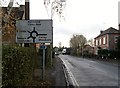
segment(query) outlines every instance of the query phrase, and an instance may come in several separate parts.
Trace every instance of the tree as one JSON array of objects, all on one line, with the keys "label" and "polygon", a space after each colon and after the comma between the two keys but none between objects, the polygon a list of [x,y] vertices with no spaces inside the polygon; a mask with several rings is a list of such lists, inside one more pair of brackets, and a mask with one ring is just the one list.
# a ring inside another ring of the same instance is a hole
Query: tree
[{"label": "tree", "polygon": [[0,7],[13,7],[13,2],[14,4],[14,6],[18,7],[22,4],[20,3],[24,0],[0,0]]},{"label": "tree", "polygon": [[24,7],[23,9],[24,6],[22,6],[18,8],[13,7],[15,8],[11,7],[2,7],[1,15],[2,14],[1,16],[2,20],[2,41],[4,42],[11,43],[15,43],[15,37],[16,29],[15,31],[16,25],[15,27],[16,21],[17,20],[18,20],[22,19],[24,11]]},{"label": "tree", "polygon": [[72,48],[72,52],[74,55],[78,55],[80,51],[80,53],[82,56],[83,54],[84,45],[85,45],[87,41],[85,37],[82,35],[73,35],[73,36],[70,40],[70,47]]},{"label": "tree", "polygon": [[62,45],[60,41],[58,44],[60,49]]},{"label": "tree", "polygon": [[44,0],[44,4],[46,8],[49,8],[50,5],[51,13],[51,19],[53,17],[55,13],[57,13],[61,19],[61,17],[65,17],[63,15],[63,9],[65,8],[66,4],[66,0]]},{"label": "tree", "polygon": [[[56,13],[60,16],[58,17],[65,17],[61,14],[63,13],[63,9],[65,8],[66,4],[66,0],[43,0],[44,2],[45,7],[48,8],[50,7],[51,11],[51,19],[53,17],[54,13]],[[22,4],[20,3],[24,0],[9,0],[11,1],[7,0],[9,1],[5,0],[1,0],[3,1],[0,1],[0,7],[4,7],[5,5],[5,3],[9,3],[8,6],[9,7],[13,7],[13,5],[14,5],[18,7],[19,6]],[[25,0],[25,1],[26,1],[27,0]],[[29,3],[29,0],[28,1]],[[13,4],[13,3],[14,3],[15,4]],[[47,10],[48,10],[48,9],[47,8]]]},{"label": "tree", "polygon": [[87,44],[91,45],[89,46],[94,46],[94,44],[93,39],[89,39],[87,42]]}]

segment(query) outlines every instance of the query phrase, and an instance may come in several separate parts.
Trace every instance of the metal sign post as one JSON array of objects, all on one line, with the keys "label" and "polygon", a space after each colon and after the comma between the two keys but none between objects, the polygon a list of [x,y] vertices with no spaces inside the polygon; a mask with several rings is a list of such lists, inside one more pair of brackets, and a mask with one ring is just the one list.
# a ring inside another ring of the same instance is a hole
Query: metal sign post
[{"label": "metal sign post", "polygon": [[42,76],[42,80],[44,80],[45,76],[44,77],[45,71],[45,49],[43,49],[43,63]]},{"label": "metal sign post", "polygon": [[46,79],[45,78],[45,51],[46,47],[44,43],[41,47],[40,45],[40,49],[44,50],[43,51],[43,55],[42,64],[42,80]]}]

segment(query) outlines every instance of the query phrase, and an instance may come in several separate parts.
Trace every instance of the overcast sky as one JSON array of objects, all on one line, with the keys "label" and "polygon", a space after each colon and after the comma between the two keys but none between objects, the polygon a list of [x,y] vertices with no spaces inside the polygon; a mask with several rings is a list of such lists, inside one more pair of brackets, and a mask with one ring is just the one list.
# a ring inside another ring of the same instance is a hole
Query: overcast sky
[{"label": "overcast sky", "polygon": [[[62,44],[62,46],[69,46],[69,41],[73,34],[82,34],[88,39],[95,38],[98,34],[99,36],[100,30],[104,30],[110,27],[114,27],[114,28],[118,29],[118,1],[120,1],[120,0],[67,0],[66,7],[64,10],[64,14],[65,20],[60,20],[58,16],[56,14],[53,18],[53,24],[54,30],[53,28],[54,36],[53,34],[54,39],[53,44],[54,42],[54,46],[58,46],[58,43],[61,42]],[[43,3],[43,0],[30,0],[30,19],[50,19],[51,16],[50,9],[47,11]],[[19,1],[23,1],[25,0],[21,0]],[[9,0],[5,0],[7,1]]]},{"label": "overcast sky", "polygon": [[118,29],[118,1],[116,0],[67,0],[67,5],[64,13],[65,17],[66,20],[61,22],[54,20],[54,45],[58,46],[58,44],[59,40],[61,42],[63,46],[69,46],[69,41],[73,34],[82,34],[88,39],[95,38],[100,32],[100,30],[104,30],[110,27],[114,27],[114,28]]}]

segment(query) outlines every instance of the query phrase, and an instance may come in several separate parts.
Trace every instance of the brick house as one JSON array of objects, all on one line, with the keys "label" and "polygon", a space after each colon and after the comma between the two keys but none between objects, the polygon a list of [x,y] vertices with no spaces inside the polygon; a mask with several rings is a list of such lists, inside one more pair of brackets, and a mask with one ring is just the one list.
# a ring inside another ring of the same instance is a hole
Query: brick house
[{"label": "brick house", "polygon": [[97,50],[100,49],[105,49],[112,50],[117,48],[117,37],[120,36],[120,34],[119,30],[116,29],[112,27],[109,28],[104,31],[100,31],[100,34],[96,37],[94,38],[95,52],[96,56],[97,54]]},{"label": "brick house", "polygon": [[83,51],[83,55],[86,56],[87,55],[91,56],[94,55],[94,47],[88,44],[87,43],[84,47]]}]

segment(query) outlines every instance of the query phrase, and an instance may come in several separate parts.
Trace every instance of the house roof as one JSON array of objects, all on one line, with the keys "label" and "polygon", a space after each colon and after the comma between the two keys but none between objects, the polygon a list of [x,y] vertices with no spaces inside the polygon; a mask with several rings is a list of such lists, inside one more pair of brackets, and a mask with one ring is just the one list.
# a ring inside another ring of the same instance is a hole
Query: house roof
[{"label": "house roof", "polygon": [[94,47],[88,44],[87,44],[83,47],[89,47],[94,48]]},{"label": "house roof", "polygon": [[97,38],[106,34],[118,34],[119,32],[120,31],[112,27],[109,28],[104,31],[100,31],[102,32],[96,37],[94,38]]}]

